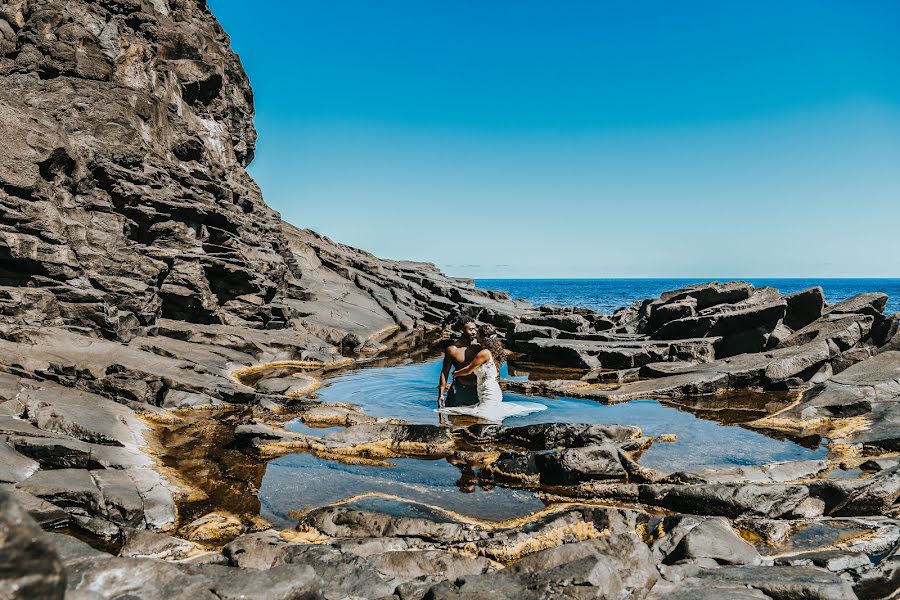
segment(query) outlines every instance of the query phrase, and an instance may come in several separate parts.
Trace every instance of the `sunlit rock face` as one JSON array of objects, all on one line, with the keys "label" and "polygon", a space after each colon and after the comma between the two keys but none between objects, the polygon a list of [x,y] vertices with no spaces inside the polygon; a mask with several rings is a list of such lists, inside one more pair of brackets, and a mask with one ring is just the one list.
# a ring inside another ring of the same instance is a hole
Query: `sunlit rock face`
[{"label": "sunlit rock face", "polygon": [[[278,214],[263,204],[259,189],[243,169],[253,158],[255,135],[251,87],[228,38],[202,1],[118,1],[5,1],[0,10],[0,137],[0,206],[4,216],[0,236],[0,276],[5,296],[15,296],[21,305],[42,307],[29,316],[29,320],[87,326],[109,337],[125,339],[153,327],[161,316],[201,323],[247,324],[255,327],[284,325],[285,316],[278,300],[291,270]],[[29,293],[11,289],[28,285]]]}]

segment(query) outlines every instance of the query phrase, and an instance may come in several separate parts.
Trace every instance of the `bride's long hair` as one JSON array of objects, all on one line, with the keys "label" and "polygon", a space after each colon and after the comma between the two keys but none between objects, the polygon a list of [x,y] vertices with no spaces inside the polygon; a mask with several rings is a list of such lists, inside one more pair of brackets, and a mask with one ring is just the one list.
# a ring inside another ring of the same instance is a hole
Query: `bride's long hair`
[{"label": "bride's long hair", "polygon": [[506,351],[503,345],[502,340],[498,337],[496,328],[492,325],[488,324],[481,324],[478,329],[481,345],[490,351],[498,368],[506,359]]}]

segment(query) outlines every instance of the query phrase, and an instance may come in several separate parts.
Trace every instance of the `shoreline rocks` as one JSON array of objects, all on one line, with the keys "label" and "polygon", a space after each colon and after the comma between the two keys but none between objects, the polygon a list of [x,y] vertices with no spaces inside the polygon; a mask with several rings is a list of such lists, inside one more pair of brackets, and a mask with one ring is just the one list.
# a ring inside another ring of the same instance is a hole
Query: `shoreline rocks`
[{"label": "shoreline rocks", "polygon": [[[648,397],[688,400],[755,389],[793,394],[789,407],[776,402],[754,425],[768,430],[827,436],[848,455],[900,451],[900,315],[884,315],[885,294],[868,293],[827,306],[820,287],[789,294],[740,282],[711,282],[665,293],[605,315],[579,307],[533,307],[422,263],[383,259],[282,222],[245,170],[255,153],[252,89],[227,36],[204,2],[15,0],[0,7],[0,213],[0,572],[0,597],[330,598],[558,598],[613,597],[884,598],[896,587],[900,480],[890,456],[873,456],[859,479],[829,479],[821,464],[793,464],[691,473],[660,474],[640,466],[640,453],[652,442],[635,427],[551,423],[521,427],[442,428],[376,420],[349,406],[319,406],[309,395],[327,373],[428,345],[458,315],[498,326],[519,358],[562,370],[568,379],[506,383],[510,390],[579,396],[609,403]],[[259,516],[258,490],[268,456],[299,450],[378,464],[391,457],[453,457],[477,465],[480,481],[539,490],[552,506],[531,517],[493,526],[446,515],[427,520],[332,505],[311,511],[295,531],[273,531]],[[743,540],[754,535],[791,544],[802,528],[845,527],[848,518],[863,534],[770,558]],[[344,428],[321,436],[289,433],[277,421],[292,413]],[[580,503],[625,503],[616,509]]]}]

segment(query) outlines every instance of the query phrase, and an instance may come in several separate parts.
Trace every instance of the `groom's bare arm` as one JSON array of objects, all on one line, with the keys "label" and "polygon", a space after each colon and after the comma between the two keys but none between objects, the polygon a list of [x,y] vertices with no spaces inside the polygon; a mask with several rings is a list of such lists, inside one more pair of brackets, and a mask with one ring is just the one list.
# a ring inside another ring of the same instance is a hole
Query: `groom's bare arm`
[{"label": "groom's bare arm", "polygon": [[462,368],[456,369],[454,373],[454,378],[463,377],[469,375],[474,372],[474,370],[491,359],[491,354],[489,350],[481,350],[469,364]]},{"label": "groom's bare arm", "polygon": [[447,387],[447,382],[450,371],[453,365],[453,360],[449,348],[445,350],[438,388],[439,388],[439,393],[438,402],[442,403]]}]

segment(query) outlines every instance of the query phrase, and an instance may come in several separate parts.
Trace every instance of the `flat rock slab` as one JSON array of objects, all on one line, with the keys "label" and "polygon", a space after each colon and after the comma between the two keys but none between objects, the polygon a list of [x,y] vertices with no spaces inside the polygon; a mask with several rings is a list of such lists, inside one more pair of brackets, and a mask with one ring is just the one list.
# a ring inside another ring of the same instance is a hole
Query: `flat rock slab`
[{"label": "flat rock slab", "polygon": [[779,599],[800,598],[814,598],[822,600],[845,600],[856,598],[852,588],[846,580],[828,571],[811,567],[788,567],[732,566],[700,571],[696,576],[702,582],[712,585],[723,583],[740,583],[758,589],[770,597]]},{"label": "flat rock slab", "polygon": [[0,438],[0,483],[18,483],[28,478],[39,469],[39,464],[30,458],[18,452],[5,441]]}]

